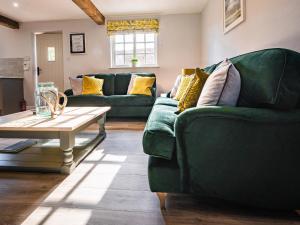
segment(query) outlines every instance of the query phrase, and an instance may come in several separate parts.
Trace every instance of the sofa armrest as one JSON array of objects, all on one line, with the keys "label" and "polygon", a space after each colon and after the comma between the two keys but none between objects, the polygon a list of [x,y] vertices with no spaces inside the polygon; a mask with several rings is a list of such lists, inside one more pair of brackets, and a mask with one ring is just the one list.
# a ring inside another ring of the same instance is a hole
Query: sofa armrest
[{"label": "sofa armrest", "polygon": [[[275,201],[274,196],[278,197],[283,201],[288,198],[288,193],[280,190],[287,190],[286,184],[293,185],[293,188],[300,188],[300,179],[297,174],[300,169],[299,159],[300,155],[300,110],[284,111],[252,108],[230,107],[202,107],[187,110],[179,115],[175,124],[175,132],[177,149],[176,153],[181,173],[182,187],[184,191],[196,193],[205,192],[212,196],[239,202],[243,199],[247,204],[260,205],[266,207],[274,204],[274,207],[285,207],[284,203],[280,206]],[[265,192],[270,187],[274,187],[275,192]],[[253,201],[260,199],[260,203]]]},{"label": "sofa armrest", "polygon": [[72,89],[68,89],[63,93],[67,96],[72,96],[73,94],[73,93]]},{"label": "sofa armrest", "polygon": [[228,120],[242,120],[250,122],[279,123],[285,123],[299,121],[300,123],[300,110],[284,111],[275,110],[259,108],[232,107],[210,106],[199,107],[191,108],[185,111],[178,116],[177,122],[176,126],[181,126],[192,121],[196,119],[212,118]]}]

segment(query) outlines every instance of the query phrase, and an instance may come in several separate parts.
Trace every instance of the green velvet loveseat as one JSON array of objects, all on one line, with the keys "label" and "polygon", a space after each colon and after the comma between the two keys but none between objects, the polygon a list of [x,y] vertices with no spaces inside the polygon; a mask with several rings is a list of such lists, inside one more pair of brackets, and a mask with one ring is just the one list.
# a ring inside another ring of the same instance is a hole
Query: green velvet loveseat
[{"label": "green velvet loveseat", "polygon": [[[163,199],[164,193],[190,193],[197,196],[217,198],[228,201],[258,207],[276,209],[300,209],[300,203],[300,76],[300,53],[284,49],[267,49],[238,56],[230,59],[241,74],[241,90],[237,107],[224,107],[216,106],[191,108],[178,115],[174,113],[177,109],[178,102],[170,98],[158,98],[149,117],[144,131],[143,142],[144,153],[149,154],[148,174],[151,191],[160,193],[160,199]],[[217,64],[204,69],[210,74],[216,68]]]},{"label": "green velvet loveseat", "polygon": [[[124,117],[147,118],[151,111],[156,98],[156,82],[155,82],[151,91],[153,96],[137,95],[127,95],[127,91],[128,87],[132,74],[130,73],[121,73],[119,74],[90,74],[87,76],[94,76],[95,78],[104,79],[104,83],[103,88],[104,96],[94,95],[80,95],[74,96],[71,88],[65,91],[65,93],[68,97],[68,106],[81,106],[85,107],[92,106],[111,106],[111,110],[108,112],[107,117]],[[134,75],[143,76],[155,77],[155,74],[151,73],[135,73]],[[79,75],[78,78],[82,78],[82,75]]]}]

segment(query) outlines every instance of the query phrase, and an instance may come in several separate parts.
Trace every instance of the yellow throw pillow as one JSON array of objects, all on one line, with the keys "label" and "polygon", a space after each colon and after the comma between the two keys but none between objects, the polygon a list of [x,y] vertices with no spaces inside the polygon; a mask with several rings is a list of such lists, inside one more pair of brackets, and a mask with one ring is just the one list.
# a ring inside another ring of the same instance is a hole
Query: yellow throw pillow
[{"label": "yellow throw pillow", "polygon": [[182,75],[191,75],[195,74],[195,69],[184,68],[183,70],[182,68]]},{"label": "yellow throw pillow", "polygon": [[152,96],[151,89],[155,81],[155,77],[146,77],[138,76],[134,79],[132,88],[129,93],[129,94],[136,95],[145,95]]},{"label": "yellow throw pillow", "polygon": [[184,93],[190,82],[194,77],[194,75],[185,75],[187,76],[182,76],[180,83],[175,96],[174,99],[178,101],[180,100]]},{"label": "yellow throw pillow", "polygon": [[103,79],[99,79],[92,77],[85,76],[83,77],[82,86],[82,94],[85,95],[90,94],[99,95],[103,95],[103,89],[102,91],[104,81]]},{"label": "yellow throw pillow", "polygon": [[183,94],[179,102],[178,107],[178,111],[181,112],[188,108],[193,107],[196,105],[199,98],[201,92],[206,81],[209,75],[202,70],[198,68],[196,70],[196,73],[193,79],[189,84],[186,90]]}]

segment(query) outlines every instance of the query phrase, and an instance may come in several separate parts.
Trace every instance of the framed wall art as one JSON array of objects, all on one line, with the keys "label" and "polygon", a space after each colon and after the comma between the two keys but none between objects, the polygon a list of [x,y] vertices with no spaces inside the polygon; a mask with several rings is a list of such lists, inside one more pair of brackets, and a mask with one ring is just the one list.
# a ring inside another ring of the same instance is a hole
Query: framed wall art
[{"label": "framed wall art", "polygon": [[224,34],[228,32],[237,26],[245,20],[245,0],[222,0],[224,1],[223,6],[223,14]]},{"label": "framed wall art", "polygon": [[72,54],[75,53],[85,53],[85,34],[83,33],[72,33],[74,34],[70,34],[70,51]]}]

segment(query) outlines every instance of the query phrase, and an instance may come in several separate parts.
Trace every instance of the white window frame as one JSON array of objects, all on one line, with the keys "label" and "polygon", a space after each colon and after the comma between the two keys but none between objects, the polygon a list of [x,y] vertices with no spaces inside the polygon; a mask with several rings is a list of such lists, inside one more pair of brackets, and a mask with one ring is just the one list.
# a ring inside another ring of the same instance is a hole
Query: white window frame
[{"label": "white window frame", "polygon": [[[148,67],[158,67],[158,34],[155,32],[120,32],[110,36],[110,46],[111,64],[111,68],[134,68],[131,64],[129,65],[116,65],[115,60],[115,36],[116,35],[134,34],[134,38],[133,47],[134,45],[133,53],[134,57],[136,54],[136,34],[141,34],[153,33],[154,35],[154,60],[155,60],[154,64],[140,64],[140,63],[136,66],[137,68]],[[125,52],[125,45],[124,48],[124,56],[126,55]],[[147,43],[146,40],[144,41],[145,45]],[[145,51],[145,57],[147,53]],[[146,51],[146,46],[145,49]]]}]

